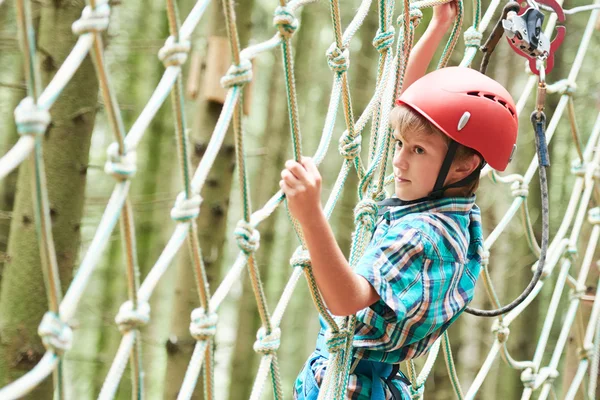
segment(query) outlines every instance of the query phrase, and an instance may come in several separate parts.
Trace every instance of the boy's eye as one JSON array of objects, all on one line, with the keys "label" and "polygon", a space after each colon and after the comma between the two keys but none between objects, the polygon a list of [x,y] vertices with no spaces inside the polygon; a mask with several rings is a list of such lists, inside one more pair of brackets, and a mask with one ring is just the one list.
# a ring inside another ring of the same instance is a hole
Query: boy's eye
[{"label": "boy's eye", "polygon": [[425,152],[425,150],[424,149],[419,147],[415,147],[415,153],[418,154],[424,154]]},{"label": "boy's eye", "polygon": [[401,148],[403,145],[401,140],[396,139],[396,147]]}]

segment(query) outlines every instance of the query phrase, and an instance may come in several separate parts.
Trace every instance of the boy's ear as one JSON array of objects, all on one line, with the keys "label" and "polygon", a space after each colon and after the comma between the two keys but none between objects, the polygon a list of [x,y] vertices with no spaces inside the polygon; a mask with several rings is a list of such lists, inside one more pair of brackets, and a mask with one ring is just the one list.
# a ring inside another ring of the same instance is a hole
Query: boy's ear
[{"label": "boy's ear", "polygon": [[454,168],[455,172],[463,177],[470,175],[474,170],[478,168],[482,161],[481,157],[475,154],[471,154],[469,157],[456,163]]}]

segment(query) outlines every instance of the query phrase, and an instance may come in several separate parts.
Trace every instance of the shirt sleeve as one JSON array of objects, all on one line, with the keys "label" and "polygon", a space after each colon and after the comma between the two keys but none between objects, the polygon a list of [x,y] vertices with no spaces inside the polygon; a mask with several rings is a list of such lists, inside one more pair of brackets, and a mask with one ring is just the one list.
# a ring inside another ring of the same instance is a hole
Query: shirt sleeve
[{"label": "shirt sleeve", "polygon": [[[391,322],[401,321],[414,314],[422,302],[423,285],[422,280],[423,244],[419,230],[400,224],[391,227],[374,242],[370,244],[355,268],[355,272],[365,278],[373,287],[379,295],[381,300],[369,308],[378,311],[379,316]],[[378,322],[385,321],[372,321],[375,328],[383,328]]]}]

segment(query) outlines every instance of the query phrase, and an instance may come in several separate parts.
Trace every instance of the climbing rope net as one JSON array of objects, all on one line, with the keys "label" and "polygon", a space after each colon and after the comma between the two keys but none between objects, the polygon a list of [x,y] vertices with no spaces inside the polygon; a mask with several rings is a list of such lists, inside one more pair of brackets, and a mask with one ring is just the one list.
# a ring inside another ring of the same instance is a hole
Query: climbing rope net
[{"label": "climbing rope net", "polygon": [[[252,80],[252,60],[262,52],[282,48],[294,159],[298,160],[302,154],[291,39],[299,26],[294,12],[316,0],[280,0],[274,14],[275,35],[269,40],[240,50],[233,0],[222,0],[230,43],[233,63],[221,82],[228,92],[205,154],[195,171],[191,168],[182,90],[182,66],[190,49],[190,37],[210,2],[199,0],[181,25],[178,20],[174,0],[166,0],[170,35],[158,55],[166,69],[150,100],[129,130],[125,129],[104,58],[102,36],[110,21],[110,8],[107,0],[91,0],[72,28],[79,40],[51,82],[43,89],[38,75],[29,2],[17,0],[18,21],[26,74],[28,96],[14,110],[20,140],[0,160],[0,179],[28,159],[33,163],[36,223],[48,292],[49,310],[44,316],[38,330],[47,351],[39,363],[28,373],[0,390],[0,399],[15,399],[27,393],[52,373],[59,399],[64,389],[61,358],[70,348],[73,336],[70,324],[90,278],[118,220],[126,250],[126,265],[129,299],[121,307],[115,319],[123,337],[98,398],[113,399],[129,359],[131,363],[133,393],[140,399],[143,394],[140,329],[150,318],[149,298],[186,239],[190,247],[200,305],[191,313],[190,334],[197,341],[178,398],[189,399],[202,372],[206,399],[214,398],[214,356],[213,351],[219,307],[242,272],[248,268],[262,324],[253,349],[262,355],[250,399],[259,399],[270,375],[275,399],[283,398],[277,355],[283,314],[302,273],[306,276],[315,305],[328,325],[327,344],[332,357],[318,399],[345,398],[356,317],[336,318],[327,312],[312,275],[310,258],[297,222],[292,221],[301,244],[289,260],[295,268],[273,312],[269,311],[255,258],[260,236],[257,227],[285,200],[281,191],[274,194],[263,207],[252,212],[244,153],[243,86]],[[457,378],[447,333],[442,336],[429,352],[420,374],[411,360],[407,362],[413,398],[422,398],[424,383],[441,348],[457,398],[474,399],[498,354],[513,368],[522,371],[523,399],[529,399],[535,390],[540,390],[539,399],[547,399],[579,305],[585,297],[585,285],[600,234],[600,207],[591,207],[592,197],[600,194],[597,183],[600,173],[600,114],[584,149],[577,147],[579,158],[573,165],[574,186],[562,223],[551,241],[540,246],[535,238],[527,204],[528,186],[535,174],[544,172],[547,165],[545,153],[533,158],[524,174],[499,175],[488,167],[481,172],[497,183],[509,185],[515,200],[486,239],[482,278],[493,305],[503,310],[492,325],[495,338],[483,365],[465,395]],[[374,228],[378,201],[385,198],[386,170],[390,147],[389,113],[402,87],[408,56],[412,48],[415,29],[422,17],[421,8],[444,4],[445,0],[404,1],[397,22],[397,41],[393,20],[395,0],[376,0],[380,26],[373,42],[379,53],[377,80],[374,94],[358,119],[354,116],[348,81],[349,44],[371,8],[372,0],[363,0],[350,24],[343,31],[338,0],[329,0],[335,40],[327,52],[327,61],[333,73],[332,91],[320,142],[314,157],[318,165],[323,160],[332,139],[337,112],[341,104],[346,125],[339,142],[342,164],[324,211],[330,217],[349,173],[355,170],[359,178],[359,202],[355,209],[355,227],[349,264],[355,265],[367,246]],[[88,53],[94,62],[108,119],[116,140],[108,148],[105,171],[117,180],[94,237],[66,294],[61,294],[56,257],[54,250],[42,153],[42,138],[51,119],[48,112]],[[183,186],[170,213],[176,225],[166,247],[142,283],[138,281],[132,204],[126,200],[136,169],[136,149],[150,123],[170,92]],[[234,233],[241,252],[213,294],[208,287],[196,221],[202,199],[200,194],[229,126],[233,125],[243,214]],[[488,271],[489,251],[518,212],[522,216],[530,248],[538,260],[539,279],[532,280],[531,291],[509,309],[502,309]],[[539,76],[530,75],[516,104],[519,116],[537,83],[537,119],[532,119],[541,139],[550,141],[566,108],[570,119],[575,142],[579,144],[572,94],[594,30],[599,1],[595,0],[589,20],[567,78],[547,86],[542,63]],[[516,361],[506,348],[510,324],[527,308],[553,274],[557,276],[548,312],[532,360]],[[571,400],[587,376],[588,397],[595,398],[600,339],[600,296],[594,296],[591,314],[580,349],[579,367],[565,397]],[[466,49],[460,66],[470,66],[500,1],[492,0],[483,17],[479,0],[473,0],[473,23],[464,34]],[[550,330],[557,317],[560,297],[567,286],[571,289],[568,309],[548,364],[541,363],[548,350]],[[445,67],[459,38],[464,13],[462,1],[458,1],[458,15],[438,67]],[[541,121],[544,92],[560,92],[560,99],[546,130]],[[577,259],[577,242],[587,217],[592,230],[582,261]],[[360,157],[362,132],[371,120],[368,157],[365,163]],[[546,26],[546,36],[550,37],[558,20],[553,13]],[[497,314],[471,310],[474,314],[493,315]],[[576,276],[570,272],[574,266],[579,268]]]}]

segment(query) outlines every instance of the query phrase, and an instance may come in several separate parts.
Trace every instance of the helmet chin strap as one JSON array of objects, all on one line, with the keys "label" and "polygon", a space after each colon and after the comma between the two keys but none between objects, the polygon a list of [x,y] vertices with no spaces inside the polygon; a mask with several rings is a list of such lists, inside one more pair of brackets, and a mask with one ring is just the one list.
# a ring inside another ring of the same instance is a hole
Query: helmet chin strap
[{"label": "helmet chin strap", "polygon": [[445,190],[452,188],[463,187],[468,185],[477,179],[486,161],[484,161],[473,171],[469,175],[462,179],[446,186],[443,186],[455,156],[458,146],[458,142],[451,140],[445,157],[442,164],[432,191],[429,195],[415,200],[402,200],[396,197],[389,198],[378,203],[379,209],[378,215],[383,215],[387,207],[394,206],[402,206],[414,204],[429,200],[432,200],[442,198]]},{"label": "helmet chin strap", "polygon": [[426,198],[430,198],[437,199],[443,197],[445,190],[452,188],[464,187],[475,181],[480,174],[481,170],[485,164],[485,161],[481,162],[479,166],[466,177],[458,181],[446,186],[443,186],[448,174],[458,148],[458,144],[456,141],[452,140],[449,145],[447,153],[441,167],[432,191]]}]

